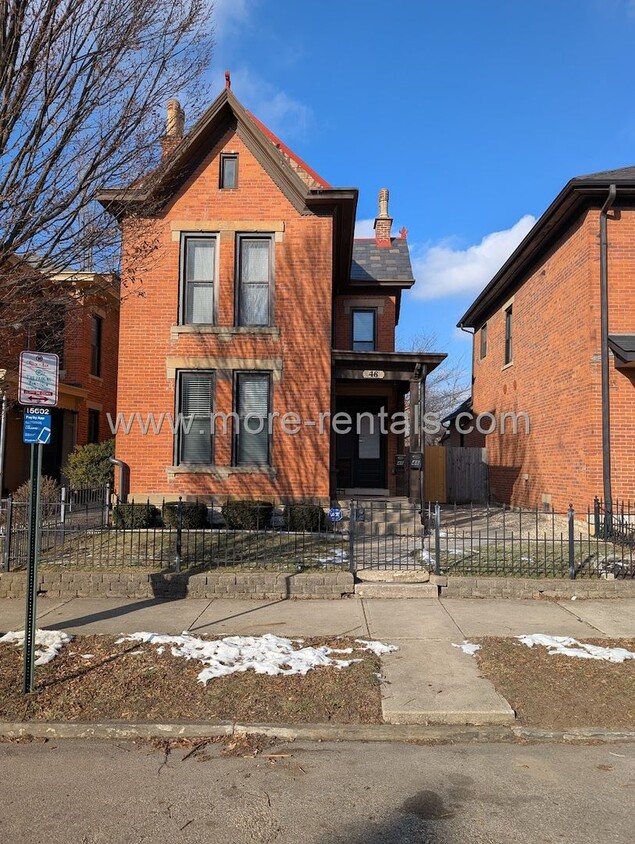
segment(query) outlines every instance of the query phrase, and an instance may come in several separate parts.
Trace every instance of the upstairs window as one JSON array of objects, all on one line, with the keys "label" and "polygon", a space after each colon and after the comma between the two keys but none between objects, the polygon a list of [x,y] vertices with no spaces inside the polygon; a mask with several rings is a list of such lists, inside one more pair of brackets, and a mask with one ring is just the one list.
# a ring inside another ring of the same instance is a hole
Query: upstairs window
[{"label": "upstairs window", "polygon": [[178,405],[180,425],[178,435],[177,447],[178,463],[195,464],[212,464],[213,458],[212,420],[214,387],[214,372],[209,370],[199,370],[179,373],[179,386]]},{"label": "upstairs window", "polygon": [[236,466],[268,465],[270,461],[271,445],[269,427],[271,399],[271,373],[236,373],[235,401],[238,418],[234,455]]},{"label": "upstairs window", "polygon": [[480,354],[479,356],[482,361],[487,355],[487,349],[488,337],[487,332],[488,328],[487,323],[484,323],[480,330]]},{"label": "upstairs window", "polygon": [[93,315],[91,319],[91,347],[90,374],[97,377],[101,377],[102,359],[102,347],[103,319],[99,316]]},{"label": "upstairs window", "polygon": [[182,297],[181,309],[182,315],[182,322],[186,324],[214,324],[214,291],[216,260],[216,236],[186,236],[183,238]]},{"label": "upstairs window", "polygon": [[272,238],[268,236],[263,237],[239,236],[237,245],[238,249],[237,321],[239,326],[269,326],[271,315],[271,289],[273,280],[272,265]]},{"label": "upstairs window", "polygon": [[513,308],[511,305],[505,309],[505,344],[504,361],[505,365],[512,363],[513,359]]},{"label": "upstairs window", "polygon": [[376,312],[374,309],[352,310],[352,346],[354,351],[376,351]]},{"label": "upstairs window", "polygon": [[222,154],[220,158],[220,189],[235,189],[238,185],[238,156],[235,154]]}]

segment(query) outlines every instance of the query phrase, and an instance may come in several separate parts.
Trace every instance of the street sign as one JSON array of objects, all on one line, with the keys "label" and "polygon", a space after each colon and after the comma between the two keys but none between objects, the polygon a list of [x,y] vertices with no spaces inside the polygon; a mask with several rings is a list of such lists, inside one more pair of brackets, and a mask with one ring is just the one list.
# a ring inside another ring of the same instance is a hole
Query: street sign
[{"label": "street sign", "polygon": [[55,354],[24,351],[20,354],[18,393],[18,400],[20,404],[30,406],[44,406],[53,407],[57,405],[58,399],[59,375],[59,357]]},{"label": "street sign", "polygon": [[51,416],[49,408],[39,407],[26,407],[24,414],[23,437],[23,442],[27,444],[49,444],[51,437]]}]

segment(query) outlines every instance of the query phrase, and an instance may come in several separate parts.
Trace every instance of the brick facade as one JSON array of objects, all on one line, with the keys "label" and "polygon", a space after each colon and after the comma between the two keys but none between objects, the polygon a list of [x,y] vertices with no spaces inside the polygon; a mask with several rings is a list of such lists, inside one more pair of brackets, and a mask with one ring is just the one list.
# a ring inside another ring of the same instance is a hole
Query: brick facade
[{"label": "brick facade", "polygon": [[[475,412],[527,411],[531,430],[525,435],[523,420],[519,421],[520,434],[498,431],[487,436],[491,496],[498,501],[530,507],[551,507],[563,513],[571,502],[578,513],[584,513],[602,489],[600,322],[600,280],[599,209],[585,209],[529,271],[520,272],[499,305],[487,313],[488,350],[485,358],[481,360],[478,329],[473,346],[473,403]],[[609,332],[626,334],[635,332],[635,211],[628,207],[621,209],[617,219],[609,219]],[[635,371],[617,369],[611,354],[610,372],[613,497],[635,500]],[[513,364],[504,365],[505,310],[510,302],[513,307]]]}]

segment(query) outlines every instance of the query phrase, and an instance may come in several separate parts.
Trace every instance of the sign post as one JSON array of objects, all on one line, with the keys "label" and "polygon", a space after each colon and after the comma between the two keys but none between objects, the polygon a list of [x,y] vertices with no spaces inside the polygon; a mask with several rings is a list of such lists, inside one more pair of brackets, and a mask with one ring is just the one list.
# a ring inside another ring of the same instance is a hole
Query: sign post
[{"label": "sign post", "polygon": [[31,446],[30,491],[28,514],[28,562],[25,625],[23,693],[27,694],[33,692],[35,687],[35,658],[37,577],[41,538],[40,488],[42,461],[42,446],[51,442],[51,416],[49,408],[58,405],[59,360],[57,355],[25,351],[20,354],[18,398],[21,404],[26,405],[24,418],[23,441]]}]

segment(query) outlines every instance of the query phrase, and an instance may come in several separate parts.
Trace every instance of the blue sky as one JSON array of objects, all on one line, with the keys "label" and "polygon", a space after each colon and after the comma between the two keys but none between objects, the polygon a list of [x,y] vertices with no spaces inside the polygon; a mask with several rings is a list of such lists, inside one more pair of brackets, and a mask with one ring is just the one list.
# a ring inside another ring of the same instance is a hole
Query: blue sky
[{"label": "blue sky", "polygon": [[462,313],[567,181],[574,176],[635,163],[635,0],[405,0],[399,3],[358,0],[215,0],[216,48],[210,77],[215,95],[222,87],[225,67],[231,70],[233,90],[237,97],[334,186],[359,188],[359,233],[368,233],[380,187],[389,187],[395,231],[406,225],[418,283],[405,298],[398,334],[399,348],[408,349],[417,333],[436,334],[438,348],[469,368],[470,340],[454,327]]}]

